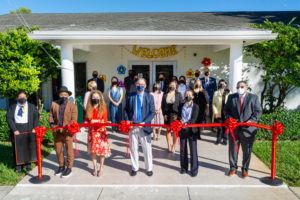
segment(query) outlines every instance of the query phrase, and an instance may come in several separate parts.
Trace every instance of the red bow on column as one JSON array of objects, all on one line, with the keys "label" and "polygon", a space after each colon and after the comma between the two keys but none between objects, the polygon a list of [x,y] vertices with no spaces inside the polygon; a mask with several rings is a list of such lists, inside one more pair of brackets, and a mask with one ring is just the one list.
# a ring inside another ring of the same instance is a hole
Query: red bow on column
[{"label": "red bow on column", "polygon": [[170,125],[170,129],[169,127],[168,133],[173,132],[176,134],[176,137],[179,137],[179,133],[183,126],[181,122],[178,120],[173,121]]},{"label": "red bow on column", "polygon": [[44,126],[40,127],[36,127],[35,129],[35,133],[37,139],[38,137],[42,143],[43,140],[43,137],[46,133],[46,127]]},{"label": "red bow on column", "polygon": [[234,131],[238,125],[236,121],[232,118],[230,118],[225,121],[226,126],[226,130],[225,135],[226,133],[228,136],[230,130],[231,134],[231,135],[234,141],[237,152],[239,153],[239,151],[236,141],[234,134]]},{"label": "red bow on column", "polygon": [[274,122],[272,127],[272,131],[275,135],[279,135],[283,133],[284,131],[284,126],[279,122]]}]

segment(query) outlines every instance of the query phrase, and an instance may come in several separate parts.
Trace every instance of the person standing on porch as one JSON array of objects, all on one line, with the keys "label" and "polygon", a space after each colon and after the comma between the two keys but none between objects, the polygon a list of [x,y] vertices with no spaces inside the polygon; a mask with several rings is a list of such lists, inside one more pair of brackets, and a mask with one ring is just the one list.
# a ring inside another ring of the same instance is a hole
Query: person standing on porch
[{"label": "person standing on porch", "polygon": [[[180,94],[177,90],[177,82],[175,81],[171,81],[168,88],[167,93],[163,94],[162,105],[162,109],[164,117],[165,123],[166,124],[170,124],[174,121],[178,119],[179,119],[182,105],[183,105],[183,99],[181,96],[181,92]],[[169,152],[171,152],[175,153],[175,147],[177,140],[176,134],[173,132],[169,133],[167,133],[166,138],[167,138],[168,148]],[[173,137],[173,144],[171,147],[171,133]]]},{"label": "person standing on porch", "polygon": [[180,76],[179,79],[178,90],[181,94],[182,98],[184,98],[185,92],[185,91],[189,89],[189,88],[186,84],[186,80],[185,76]]},{"label": "person standing on porch", "polygon": [[[250,122],[257,123],[262,115],[262,108],[257,95],[252,94],[247,91],[248,87],[246,81],[239,81],[237,84],[237,93],[232,94],[228,96],[227,102],[225,106],[225,114],[226,118],[234,118],[238,122]],[[250,126],[239,126],[233,131],[238,149],[241,143],[243,153],[242,170],[242,177],[247,179],[248,175],[248,170],[250,162],[251,154],[255,136],[257,132],[257,128]],[[237,167],[238,154],[233,138],[229,132],[229,159],[230,169],[228,175],[231,176],[237,173],[238,165]]]},{"label": "person standing on porch", "polygon": [[[68,125],[72,122],[77,122],[78,113],[77,108],[75,104],[68,100],[68,97],[73,93],[66,88],[68,87],[62,86],[58,92],[59,98],[57,101],[53,101],[50,109],[49,116],[49,120],[51,128],[64,126]],[[64,178],[71,176],[74,159],[73,144],[73,135],[69,133],[66,129],[58,129],[54,130],[53,129],[54,144],[59,165],[59,167],[55,174],[60,177],[61,173]],[[67,167],[65,170],[65,162],[63,150],[63,146],[65,146],[67,154]]]},{"label": "person standing on porch", "polygon": [[195,70],[194,77],[195,78],[190,79],[189,84],[189,88],[191,89],[195,89],[193,88],[195,81],[199,79],[200,81],[200,71],[199,70]]},{"label": "person standing on porch", "polygon": [[[187,142],[189,142],[190,152],[191,174],[192,178],[193,177],[197,176],[198,172],[198,165],[197,144],[197,134],[198,130],[197,126],[192,128],[184,128],[179,132],[180,142],[180,164],[181,168],[180,173],[183,174],[187,173],[188,169],[188,159]],[[180,120],[183,125],[190,124],[195,124],[197,119],[199,108],[197,104],[193,102],[194,95],[192,90],[188,90],[185,92],[184,99],[185,102],[182,108],[181,115],[181,120]]]},{"label": "person standing on porch", "polygon": [[128,76],[124,78],[124,84],[126,92],[126,97],[128,94],[129,92],[130,94],[130,87],[133,83],[134,85],[134,76],[135,74],[133,70],[131,69],[129,70],[128,71]]},{"label": "person standing on porch", "polygon": [[[122,119],[122,108],[123,92],[122,87],[119,87],[119,83],[118,78],[114,76],[114,77],[111,78],[111,86],[108,90],[109,105],[111,120],[112,123],[120,123]],[[119,129],[115,126],[112,127],[113,132],[115,132]]]},{"label": "person standing on porch", "polygon": [[[35,161],[33,158],[29,159],[26,163],[22,164],[17,164],[16,156],[17,154],[16,149],[18,149],[18,146],[15,146],[15,136],[22,134],[22,132],[30,132],[35,133],[35,129],[33,129],[39,125],[39,114],[37,110],[33,104],[27,102],[27,97],[26,92],[22,91],[17,94],[17,104],[14,104],[9,107],[6,117],[8,125],[10,129],[11,134],[10,135],[10,139],[12,143],[13,157],[13,161],[16,173],[21,173],[22,167],[29,171],[31,170],[31,166],[30,162]],[[34,156],[30,150],[37,147],[28,146],[26,143],[26,139],[21,137],[22,145],[27,146],[26,149],[27,151],[23,153],[25,154]],[[29,138],[35,141],[35,135]],[[36,142],[33,143],[36,144]]]},{"label": "person standing on porch", "polygon": [[[228,95],[232,94],[230,93],[232,92],[228,89],[227,88],[227,83],[224,81],[226,80],[221,79],[218,83],[218,87],[219,89],[214,93],[212,106],[213,112],[213,123],[224,123],[225,121],[225,117],[224,108],[228,98]],[[217,136],[216,145],[218,145],[222,142],[223,145],[227,145],[227,136],[225,133],[225,127],[217,127]]]},{"label": "person standing on porch", "polygon": [[166,92],[168,87],[168,83],[166,81],[165,77],[163,73],[160,73],[158,77],[158,79],[160,83],[161,87],[160,85],[161,89],[162,92],[163,90],[164,94]]},{"label": "person standing on porch", "polygon": [[[94,168],[93,176],[100,176],[104,169],[104,163],[105,157],[109,157],[111,155],[110,146],[108,139],[108,135],[105,127],[104,126],[100,127],[90,127],[88,130],[88,137],[87,148],[88,154],[91,154],[93,164]],[[105,103],[104,98],[102,94],[99,90],[94,90],[96,91],[92,91],[88,101],[85,120],[85,123],[107,123],[107,109]],[[98,170],[97,163],[97,155],[100,155],[100,166]]]},{"label": "person standing on porch", "polygon": [[[146,92],[145,93],[146,84],[146,80],[140,77],[136,83],[137,92],[130,93],[127,98],[125,107],[124,112],[124,118],[127,122],[135,124],[150,124],[155,114],[155,108],[153,96]],[[152,128],[148,126],[146,127],[138,126],[134,126],[129,132],[129,140],[130,154],[132,165],[132,170],[129,174],[134,177],[139,169],[139,158],[138,145],[140,141],[144,154],[145,166],[148,176],[152,176],[153,174],[152,148],[151,143],[151,136]]]},{"label": "person standing on porch", "polygon": [[89,83],[91,81],[95,81],[97,84],[97,89],[103,93],[104,91],[104,81],[102,79],[98,78],[98,73],[95,69],[92,74],[93,78],[89,79],[88,82]]},{"label": "person standing on porch", "polygon": [[84,99],[84,110],[86,110],[87,103],[89,98],[89,96],[92,90],[97,90],[97,85],[96,81],[90,81],[88,84],[88,90],[85,94]]},{"label": "person standing on porch", "polygon": [[[153,92],[149,93],[153,96],[154,100],[155,108],[155,115],[151,123],[152,124],[164,124],[164,120],[162,112],[161,103],[162,105],[162,98],[164,93],[161,91],[160,84],[161,83],[157,82],[153,85]],[[161,129],[161,127],[154,127],[152,128],[153,134],[153,140],[154,140],[158,141],[160,137]],[[157,136],[156,133],[156,129],[157,131]]]}]

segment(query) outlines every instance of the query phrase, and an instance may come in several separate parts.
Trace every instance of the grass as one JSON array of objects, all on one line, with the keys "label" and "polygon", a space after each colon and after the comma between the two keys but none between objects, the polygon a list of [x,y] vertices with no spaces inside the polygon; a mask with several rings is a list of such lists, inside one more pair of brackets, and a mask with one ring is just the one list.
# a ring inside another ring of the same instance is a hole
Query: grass
[{"label": "grass", "polygon": [[[0,185],[15,185],[27,174],[26,170],[19,174],[14,171],[12,148],[11,142],[6,142],[0,141],[0,153],[1,151],[0,158]],[[53,145],[43,145],[42,143],[42,158],[43,158],[49,154],[53,149]],[[34,167],[36,166],[36,163],[32,163],[31,166]]]},{"label": "grass", "polygon": [[[276,167],[275,175],[279,177],[290,186],[295,186],[300,187],[300,140],[296,141],[277,141]],[[271,157],[272,141],[255,141],[253,148],[253,152],[271,169]]]}]

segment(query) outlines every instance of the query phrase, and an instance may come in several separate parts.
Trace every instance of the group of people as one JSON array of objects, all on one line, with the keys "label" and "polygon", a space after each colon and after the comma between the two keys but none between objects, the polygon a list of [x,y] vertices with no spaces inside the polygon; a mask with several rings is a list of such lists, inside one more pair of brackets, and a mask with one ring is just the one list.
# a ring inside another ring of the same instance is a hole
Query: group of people
[{"label": "group of people", "polygon": [[[204,68],[204,77],[200,79],[200,70],[195,71],[195,76],[187,84],[185,76],[180,76],[178,80],[175,75],[168,82],[163,74],[159,74],[158,79],[152,86],[152,92],[148,92],[149,88],[145,79],[136,75],[133,70],[129,70],[129,76],[124,79],[125,91],[121,88],[117,77],[112,77],[110,86],[107,90],[107,94],[109,103],[108,110],[104,99],[104,83],[98,80],[96,71],[93,72],[93,78],[88,81],[88,90],[84,97],[85,123],[105,123],[109,112],[112,123],[119,123],[123,119],[132,124],[169,124],[176,120],[180,120],[182,124],[194,124],[205,123],[207,115],[214,122],[223,123],[229,116],[240,122],[257,122],[262,114],[262,110],[256,95],[249,93],[247,84],[244,80],[237,83],[237,93],[231,93],[225,80],[219,80],[217,85],[216,80],[209,76],[209,68]],[[135,176],[139,170],[139,162],[138,145],[141,144],[143,150],[146,172],[148,176],[153,176],[153,166],[151,141],[160,139],[161,128],[155,128],[139,126],[133,126],[129,132],[129,145],[132,168],[130,175]],[[111,155],[106,127],[88,127],[87,151],[91,156],[94,168],[93,175],[100,176],[104,169],[104,159]],[[198,176],[198,168],[197,139],[201,139],[201,128],[184,128],[179,132],[180,142],[180,173],[186,174],[189,170],[187,142],[189,143],[190,153],[190,173],[192,177]],[[64,129],[58,129],[53,132],[56,153],[59,165],[56,175],[67,177],[71,174],[74,160],[73,147],[73,136]],[[64,85],[59,91],[59,100],[52,102],[49,119],[51,127],[64,126],[77,121],[77,107],[68,99],[71,93]],[[237,144],[242,146],[243,152],[243,162],[242,171],[243,177],[247,177],[254,137],[257,131],[256,127],[244,126],[235,129],[234,133]],[[19,134],[15,131],[33,131],[38,122],[24,121],[19,121],[20,116],[18,114],[24,100],[20,100],[25,93],[20,93],[18,97],[18,103],[10,108],[11,110],[8,114],[8,122],[13,134]],[[232,137],[229,133],[229,157],[230,169],[228,175],[234,175],[237,171],[237,151]],[[177,140],[175,133],[168,132],[166,138],[169,152],[174,153]],[[227,138],[224,128],[218,127],[216,144],[227,144]],[[30,122],[31,126],[23,128],[17,124],[25,122]],[[65,145],[67,156],[67,164],[64,163],[63,145]],[[23,114],[23,118],[27,115],[33,115],[37,110],[33,110]],[[98,168],[97,155],[100,155],[100,164]],[[122,106],[123,98],[126,98],[124,110]],[[117,131],[117,127],[113,127],[113,132]],[[153,132],[153,138],[150,137]],[[38,119],[38,116],[33,119]]]}]

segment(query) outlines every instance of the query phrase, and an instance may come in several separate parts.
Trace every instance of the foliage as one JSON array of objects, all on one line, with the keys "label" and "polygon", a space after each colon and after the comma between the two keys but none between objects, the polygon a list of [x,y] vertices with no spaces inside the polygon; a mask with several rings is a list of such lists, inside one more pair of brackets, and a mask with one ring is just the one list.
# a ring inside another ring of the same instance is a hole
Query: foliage
[{"label": "foliage", "polygon": [[0,141],[5,141],[9,139],[9,129],[8,125],[6,121],[6,111],[4,110],[0,110]]},{"label": "foliage", "polygon": [[260,29],[269,29],[274,33],[278,34],[276,39],[255,44],[245,47],[246,53],[259,59],[261,63],[255,67],[263,71],[262,79],[264,83],[264,87],[261,96],[261,104],[265,106],[265,110],[272,112],[283,105],[286,97],[295,87],[300,87],[300,25],[294,26],[292,24],[295,19],[294,17],[287,25],[282,22],[270,22],[268,19],[264,21],[264,24],[251,24],[250,26]]},{"label": "foliage", "polygon": [[[276,168],[276,175],[278,176],[285,182],[290,186],[295,186],[300,187],[300,172],[299,168],[300,164],[300,141],[277,141]],[[270,169],[271,165],[271,154],[272,146],[271,141],[255,141],[253,148],[253,151]]]},{"label": "foliage", "polygon": [[[284,109],[280,109],[275,112],[267,114],[263,114],[259,122],[261,124],[272,126],[275,121],[281,122],[283,124],[284,128],[284,132],[280,135],[278,136],[278,140],[299,140],[300,138],[300,110],[296,111],[291,111]],[[260,139],[271,140],[272,138],[272,132],[268,130],[263,129],[259,129],[259,130],[256,136],[256,139]]]},{"label": "foliage", "polygon": [[19,8],[15,11],[16,10],[12,10],[11,9],[10,14],[31,14],[32,12],[32,10],[28,8],[21,7]]}]

